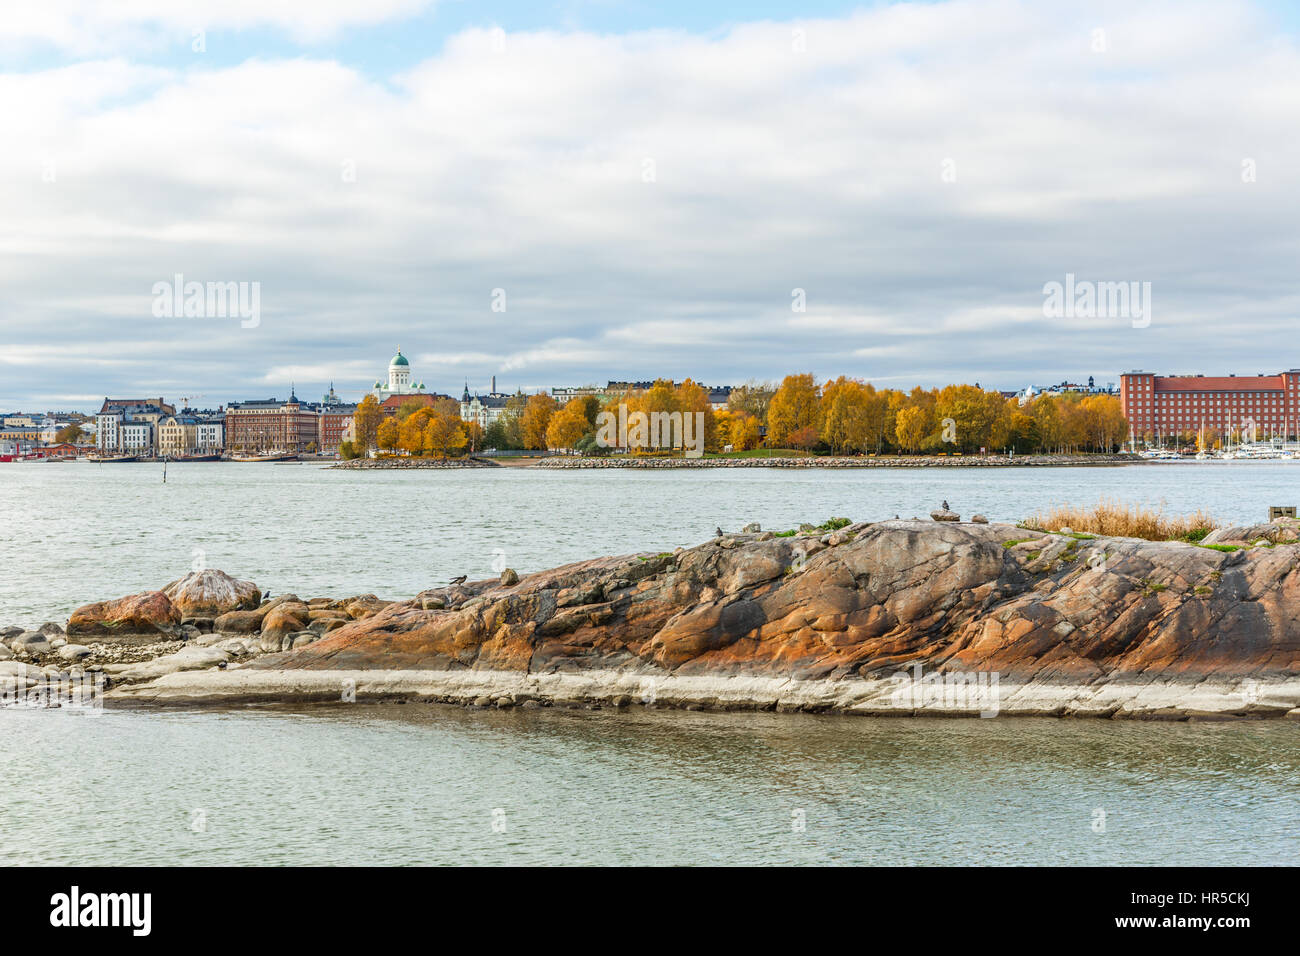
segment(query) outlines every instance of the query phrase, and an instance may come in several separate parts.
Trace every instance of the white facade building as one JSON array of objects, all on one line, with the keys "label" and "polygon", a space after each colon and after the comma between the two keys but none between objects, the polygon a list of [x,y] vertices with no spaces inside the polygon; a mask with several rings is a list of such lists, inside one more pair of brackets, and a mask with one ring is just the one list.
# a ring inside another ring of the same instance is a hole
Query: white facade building
[{"label": "white facade building", "polygon": [[221,420],[199,420],[196,427],[196,447],[198,451],[208,453],[220,451],[223,447],[223,436],[224,426]]},{"label": "white facade building", "polygon": [[152,451],[154,444],[153,439],[154,427],[152,423],[127,421],[121,423],[119,427],[120,439],[120,449],[130,454],[140,454]]},{"label": "white facade building", "polygon": [[119,413],[110,413],[96,415],[96,444],[98,449],[102,451],[117,451],[122,447],[121,440],[121,428],[123,421],[123,416]]},{"label": "white facade building", "polygon": [[416,385],[411,384],[412,377],[409,362],[399,349],[389,365],[387,383],[376,381],[371,392],[381,404],[388,398],[395,396],[424,394],[426,390],[423,381]]},{"label": "white facade building", "polygon": [[484,429],[502,417],[506,412],[509,395],[497,392],[496,388],[495,375],[491,381],[491,391],[485,395],[470,395],[467,382],[460,401],[460,414],[463,422],[476,422]]}]

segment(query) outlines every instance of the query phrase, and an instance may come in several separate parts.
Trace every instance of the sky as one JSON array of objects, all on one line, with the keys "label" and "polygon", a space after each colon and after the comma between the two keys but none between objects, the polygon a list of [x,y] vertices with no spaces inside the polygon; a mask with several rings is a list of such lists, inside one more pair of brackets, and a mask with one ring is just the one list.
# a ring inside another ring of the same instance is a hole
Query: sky
[{"label": "sky", "polygon": [[[1296,265],[1300,260],[1300,14],[1288,3],[962,0],[920,3],[477,2],[468,0],[49,0],[5,10],[0,27],[0,410],[94,409],[105,396],[187,398],[196,406],[335,390],[351,401],[381,377],[398,346],[431,391],[532,389],[661,377],[730,385],[804,372],[906,388],[968,381],[1005,389],[1070,380],[1117,381],[1122,370],[1257,374],[1298,366]],[[1145,317],[1047,308],[1046,285],[1131,282],[1151,291]],[[244,315],[167,313],[174,276],[184,283],[235,283],[258,304]]]}]

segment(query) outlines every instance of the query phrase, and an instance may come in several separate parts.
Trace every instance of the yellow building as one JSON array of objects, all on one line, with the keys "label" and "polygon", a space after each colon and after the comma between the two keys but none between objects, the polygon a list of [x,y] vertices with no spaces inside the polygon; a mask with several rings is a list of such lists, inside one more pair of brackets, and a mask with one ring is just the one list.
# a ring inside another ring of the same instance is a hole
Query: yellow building
[{"label": "yellow building", "polygon": [[179,456],[193,453],[197,446],[197,421],[193,417],[181,415],[173,415],[161,419],[157,424],[158,450],[159,455]]}]

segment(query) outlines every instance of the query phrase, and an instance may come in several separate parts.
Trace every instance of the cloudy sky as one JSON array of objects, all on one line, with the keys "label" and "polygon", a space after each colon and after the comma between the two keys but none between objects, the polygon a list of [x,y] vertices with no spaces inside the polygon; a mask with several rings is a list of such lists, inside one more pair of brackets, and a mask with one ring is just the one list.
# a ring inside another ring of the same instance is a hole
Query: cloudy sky
[{"label": "cloudy sky", "polygon": [[[7,10],[0,20],[0,409],[90,408],[106,395],[190,396],[199,405],[274,395],[318,396],[331,382],[355,400],[401,346],[430,389],[544,387],[659,375],[723,383],[808,371],[904,386],[965,381],[1006,388],[1091,375],[1108,382],[1124,369],[1254,373],[1299,366],[1297,266],[1300,261],[1300,19],[1282,3],[956,1],[939,3],[749,2],[741,4],[412,0],[46,0]],[[1084,281],[1151,282],[1150,325],[1115,316],[1045,317],[1043,285],[1071,274]],[[228,316],[155,316],[155,283],[185,281],[258,283],[261,310],[254,328]]]}]

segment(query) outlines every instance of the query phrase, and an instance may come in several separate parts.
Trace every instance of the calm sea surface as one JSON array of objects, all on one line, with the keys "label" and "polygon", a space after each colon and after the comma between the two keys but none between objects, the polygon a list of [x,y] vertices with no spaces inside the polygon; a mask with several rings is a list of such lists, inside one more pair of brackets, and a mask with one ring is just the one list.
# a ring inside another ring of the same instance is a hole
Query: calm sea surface
[{"label": "calm sea surface", "polygon": [[67,712],[0,711],[0,813],[6,821],[5,860],[14,864],[416,864],[420,863],[851,864],[1300,864],[1300,755],[1292,722],[1177,724],[1042,719],[896,719],[666,712],[474,711],[429,704],[341,705],[299,711],[107,712],[97,717]]},{"label": "calm sea surface", "polygon": [[355,472],[311,464],[190,463],[169,465],[164,485],[161,464],[0,463],[0,626],[62,620],[79,604],[160,587],[187,572],[196,558],[277,594],[291,591],[304,598],[373,592],[386,599],[404,599],[462,573],[474,578],[495,576],[494,560],[524,573],[598,555],[666,550],[707,540],[718,525],[733,531],[754,520],[775,531],[840,515],[860,521],[925,515],[945,499],[965,517],[981,512],[993,520],[1017,521],[1044,507],[1059,503],[1090,504],[1107,497],[1184,512],[1205,508],[1224,521],[1265,520],[1269,504],[1300,504],[1300,462],[1223,462],[1157,464],[1110,468],[971,468],[811,470],[548,471],[537,469],[387,471]]},{"label": "calm sea surface", "polygon": [[[10,864],[181,863],[653,863],[981,864],[985,863],[1300,864],[1300,726],[1293,722],[1162,724],[1100,721],[895,719],[669,712],[470,711],[426,704],[341,705],[303,709],[72,712],[0,709],[0,809]],[[494,559],[525,572],[595,555],[690,545],[753,520],[775,530],[836,515],[865,520],[924,514],[945,497],[960,513],[1014,521],[1053,503],[1090,504],[1106,496],[1181,512],[1204,508],[1226,520],[1259,520],[1269,504],[1300,504],[1300,464],[1242,462],[1104,468],[805,471],[547,472],[528,470],[358,473],[305,465],[192,464],[160,465],[0,464],[0,624],[62,620],[78,603],[162,586],[200,559],[278,593],[291,590],[305,597],[369,592],[400,599],[457,574],[491,576]]]}]

